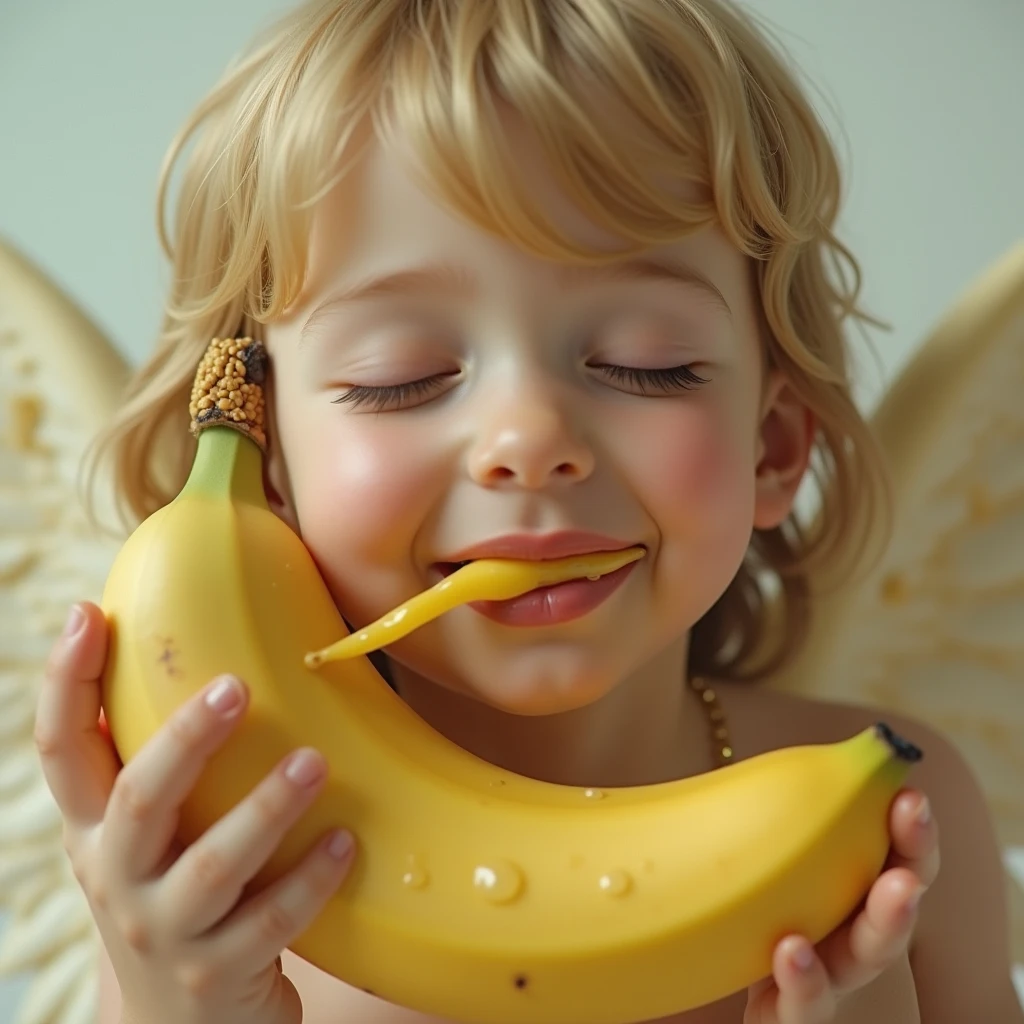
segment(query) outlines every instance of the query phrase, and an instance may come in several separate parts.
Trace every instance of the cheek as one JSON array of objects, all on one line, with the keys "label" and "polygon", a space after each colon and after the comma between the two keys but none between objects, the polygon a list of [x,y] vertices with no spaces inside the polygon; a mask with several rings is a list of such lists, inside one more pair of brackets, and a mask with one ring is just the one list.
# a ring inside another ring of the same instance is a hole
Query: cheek
[{"label": "cheek", "polygon": [[712,405],[695,403],[675,410],[643,444],[635,444],[630,460],[633,487],[653,520],[659,537],[659,585],[672,591],[672,602],[698,615],[720,595],[738,570],[750,542],[754,512],[754,449],[748,433],[739,419]]},{"label": "cheek", "polygon": [[383,552],[394,535],[401,530],[411,511],[409,500],[415,493],[414,479],[417,465],[406,458],[406,454],[387,445],[380,438],[369,441],[349,437],[341,446],[327,445],[316,455],[306,455],[308,465],[297,484],[296,501],[303,530],[322,538],[331,538],[342,547],[369,555]]},{"label": "cheek", "polygon": [[[699,528],[702,524],[713,527],[716,522],[739,520],[749,530],[753,508],[754,480],[753,445],[736,426],[710,406],[695,404],[671,417],[642,445],[636,445],[631,461],[639,488],[645,494],[650,512],[666,523]],[[651,444],[652,436],[659,438]]]},{"label": "cheek", "polygon": [[444,478],[435,455],[425,443],[430,432],[383,429],[380,423],[363,430],[359,417],[343,415],[331,408],[332,415],[317,416],[318,423],[306,422],[295,433],[295,442],[286,453],[299,525],[304,539],[335,595],[363,592],[372,604],[374,579],[388,586],[380,571],[385,567],[407,569],[409,554]]}]

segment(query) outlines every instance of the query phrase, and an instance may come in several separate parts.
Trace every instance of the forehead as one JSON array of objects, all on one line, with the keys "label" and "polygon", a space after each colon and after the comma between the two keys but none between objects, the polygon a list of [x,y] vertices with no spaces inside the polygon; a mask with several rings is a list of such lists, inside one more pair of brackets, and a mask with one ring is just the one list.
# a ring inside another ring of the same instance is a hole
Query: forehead
[{"label": "forehead", "polygon": [[[312,301],[327,291],[368,276],[434,263],[465,264],[471,272],[485,274],[490,266],[505,273],[512,264],[550,274],[550,263],[517,248],[499,235],[486,232],[437,196],[414,149],[405,142],[370,138],[342,181],[317,204],[312,217],[305,299]],[[625,242],[595,223],[552,175],[541,147],[515,119],[508,119],[508,147],[516,156],[516,180],[558,228],[598,254],[622,251]],[[682,239],[646,250],[650,256],[689,266],[713,281],[722,291],[735,291],[748,277],[747,261],[714,224]],[[681,192],[689,186],[665,185]]]}]

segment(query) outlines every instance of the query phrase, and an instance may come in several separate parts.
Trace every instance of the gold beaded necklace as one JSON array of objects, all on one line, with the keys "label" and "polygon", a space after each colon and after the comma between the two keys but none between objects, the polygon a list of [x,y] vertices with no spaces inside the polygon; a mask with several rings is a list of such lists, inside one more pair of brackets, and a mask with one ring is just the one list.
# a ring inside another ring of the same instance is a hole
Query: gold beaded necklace
[{"label": "gold beaded necklace", "polygon": [[723,767],[734,761],[734,750],[725,713],[721,706],[716,691],[702,677],[690,677],[689,686],[699,698],[709,721],[711,736],[711,746],[716,768]]}]

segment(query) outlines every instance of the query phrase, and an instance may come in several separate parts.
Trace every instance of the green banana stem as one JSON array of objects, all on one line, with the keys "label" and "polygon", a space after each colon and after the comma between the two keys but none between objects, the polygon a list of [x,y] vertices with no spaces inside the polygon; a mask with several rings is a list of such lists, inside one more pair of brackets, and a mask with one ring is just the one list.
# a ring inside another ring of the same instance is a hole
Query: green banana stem
[{"label": "green banana stem", "polygon": [[219,424],[212,424],[199,431],[197,451],[187,480],[178,497],[200,497],[246,503],[262,508],[268,508],[262,477],[263,454],[258,444],[239,429]]}]

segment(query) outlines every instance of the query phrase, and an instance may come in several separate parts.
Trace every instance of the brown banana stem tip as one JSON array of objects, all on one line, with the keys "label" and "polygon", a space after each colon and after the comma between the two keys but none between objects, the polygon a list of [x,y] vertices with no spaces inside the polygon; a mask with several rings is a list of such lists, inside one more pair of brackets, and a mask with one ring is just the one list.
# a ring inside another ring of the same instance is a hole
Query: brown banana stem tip
[{"label": "brown banana stem tip", "polygon": [[190,432],[197,437],[204,428],[211,426],[226,426],[238,430],[252,439],[262,450],[266,451],[264,382],[266,378],[267,354],[262,342],[247,337],[212,340],[198,366],[190,398],[189,410],[191,418]]}]

